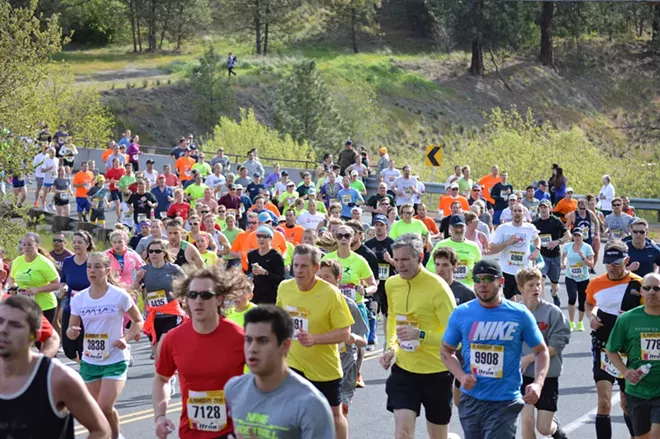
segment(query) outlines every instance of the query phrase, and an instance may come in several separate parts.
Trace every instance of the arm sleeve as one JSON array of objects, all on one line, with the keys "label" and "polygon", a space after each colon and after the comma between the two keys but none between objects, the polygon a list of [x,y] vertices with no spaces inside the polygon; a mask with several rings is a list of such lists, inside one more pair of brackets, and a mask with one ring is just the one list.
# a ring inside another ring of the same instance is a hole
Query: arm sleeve
[{"label": "arm sleeve", "polygon": [[266,269],[268,271],[270,279],[275,282],[281,282],[284,278],[285,274],[285,270],[284,261],[283,257],[278,253],[268,268],[267,266]]},{"label": "arm sleeve", "polygon": [[547,343],[549,347],[553,347],[558,352],[562,352],[566,345],[568,345],[570,340],[570,329],[568,320],[561,311],[554,309],[551,318],[551,327],[547,339]]}]

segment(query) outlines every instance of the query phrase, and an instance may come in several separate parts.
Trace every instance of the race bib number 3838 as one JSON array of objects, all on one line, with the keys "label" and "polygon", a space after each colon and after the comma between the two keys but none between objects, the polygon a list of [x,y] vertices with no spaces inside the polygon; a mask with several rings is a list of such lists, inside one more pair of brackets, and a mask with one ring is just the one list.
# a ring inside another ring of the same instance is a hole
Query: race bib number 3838
[{"label": "race bib number 3838", "polygon": [[109,357],[111,348],[108,334],[86,334],[84,336],[84,353],[85,357],[95,360],[103,360]]},{"label": "race bib number 3838", "polygon": [[226,407],[224,393],[221,389],[217,391],[190,391],[187,400],[187,413],[189,421],[189,427],[193,430],[216,432],[223,430],[227,423]]}]

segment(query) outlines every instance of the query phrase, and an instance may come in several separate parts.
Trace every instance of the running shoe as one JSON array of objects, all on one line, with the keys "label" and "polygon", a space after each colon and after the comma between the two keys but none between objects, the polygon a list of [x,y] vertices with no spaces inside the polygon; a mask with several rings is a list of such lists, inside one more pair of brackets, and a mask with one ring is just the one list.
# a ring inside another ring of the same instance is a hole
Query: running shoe
[{"label": "running shoe", "polygon": [[128,352],[129,356],[129,362],[128,367],[132,367],[134,363],[134,360],[131,351],[131,346],[127,344],[127,346],[126,348]]},{"label": "running shoe", "polygon": [[361,373],[358,373],[357,379],[356,382],[356,388],[365,388],[365,384],[362,378]]},{"label": "running shoe", "polygon": [[575,327],[576,327],[575,323],[571,321],[570,323],[569,321],[570,331],[573,332],[575,331]]},{"label": "running shoe", "polygon": [[557,295],[559,294],[556,294],[552,296],[553,302],[557,307],[560,307],[561,305],[561,301],[559,296]]},{"label": "running shoe", "polygon": [[553,439],[568,439],[568,437],[564,431],[562,430],[561,425],[556,415],[553,416],[553,421],[554,421],[557,427],[555,433],[551,435]]},{"label": "running shoe", "polygon": [[366,346],[366,351],[373,351],[375,350],[375,346],[374,344],[370,344]]},{"label": "running shoe", "polygon": [[39,208],[39,204],[38,201],[35,201],[33,205],[35,209],[38,209]]},{"label": "running shoe", "polygon": [[594,268],[590,268],[592,269],[589,269],[589,272],[590,274],[594,274],[595,276],[596,273]]},{"label": "running shoe", "polygon": [[580,321],[579,323],[578,321],[577,327],[577,331],[582,332],[584,331],[584,325],[582,321]]}]

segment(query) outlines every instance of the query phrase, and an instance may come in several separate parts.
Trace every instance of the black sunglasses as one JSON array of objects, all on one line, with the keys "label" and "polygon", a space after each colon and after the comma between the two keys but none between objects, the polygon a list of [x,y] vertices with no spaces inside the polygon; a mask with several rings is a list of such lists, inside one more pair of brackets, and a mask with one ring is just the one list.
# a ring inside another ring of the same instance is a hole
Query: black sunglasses
[{"label": "black sunglasses", "polygon": [[653,290],[654,292],[659,293],[660,291],[660,286],[649,286],[645,285],[647,286],[643,286],[640,288],[644,291],[649,291]]},{"label": "black sunglasses", "polygon": [[186,295],[188,299],[196,300],[199,296],[203,300],[209,300],[215,297],[217,295],[216,294],[210,291],[204,291],[200,292],[196,291],[188,291]]},{"label": "black sunglasses", "polygon": [[644,230],[633,230],[632,233],[635,234],[646,234],[646,231]]},{"label": "black sunglasses", "polygon": [[261,239],[269,239],[270,237],[270,235],[266,234],[258,234],[257,233],[256,238]]},{"label": "black sunglasses", "polygon": [[160,254],[164,252],[164,250],[160,249],[151,249],[147,252],[150,254]]},{"label": "black sunglasses", "polygon": [[353,236],[349,233],[344,234],[340,233],[336,233],[335,236],[336,240],[347,239],[351,239],[352,237]]},{"label": "black sunglasses", "polygon": [[211,212],[208,210],[204,210],[206,211],[201,211],[202,214],[207,214]]},{"label": "black sunglasses", "polygon": [[618,203],[616,204],[612,204],[613,207],[619,207],[623,205],[619,203]]},{"label": "black sunglasses", "polygon": [[58,243],[65,242],[65,240],[61,239],[53,239],[53,243]]}]

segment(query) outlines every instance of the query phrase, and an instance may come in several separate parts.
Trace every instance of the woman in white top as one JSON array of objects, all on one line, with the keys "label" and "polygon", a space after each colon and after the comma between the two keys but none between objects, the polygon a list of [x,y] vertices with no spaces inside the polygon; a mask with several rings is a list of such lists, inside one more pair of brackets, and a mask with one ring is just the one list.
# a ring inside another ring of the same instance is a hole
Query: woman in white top
[{"label": "woman in white top", "polygon": [[466,220],[467,228],[465,234],[465,238],[476,243],[480,250],[482,255],[487,255],[489,252],[489,244],[488,237],[482,232],[477,229],[479,222],[479,220],[475,212],[470,211],[463,214]]},{"label": "woman in white top", "polygon": [[[103,253],[91,253],[87,261],[87,275],[91,286],[71,298],[71,317],[66,334],[69,339],[76,340],[81,334],[80,322],[84,324],[85,332],[83,346],[83,354],[80,364],[80,374],[109,422],[112,430],[112,438],[119,438],[119,417],[114,405],[125,385],[129,358],[128,342],[140,334],[143,326],[143,318],[131,296],[124,290],[113,285],[109,256]],[[133,324],[124,335],[123,314],[127,312]]]},{"label": "woman in white top", "polygon": [[609,175],[604,175],[602,179],[603,181],[603,185],[601,189],[598,197],[600,202],[600,209],[605,216],[609,215],[612,211],[612,201],[615,196],[615,188],[611,183],[611,179]]}]

